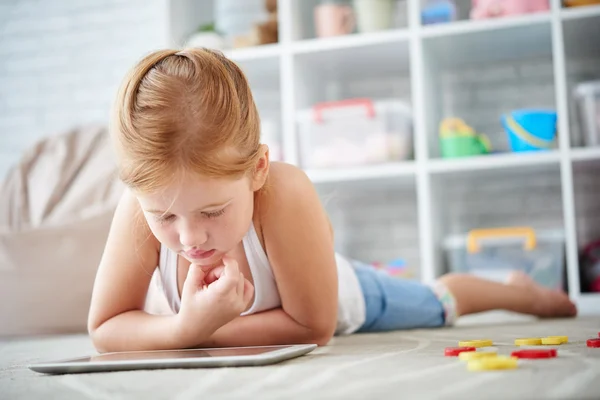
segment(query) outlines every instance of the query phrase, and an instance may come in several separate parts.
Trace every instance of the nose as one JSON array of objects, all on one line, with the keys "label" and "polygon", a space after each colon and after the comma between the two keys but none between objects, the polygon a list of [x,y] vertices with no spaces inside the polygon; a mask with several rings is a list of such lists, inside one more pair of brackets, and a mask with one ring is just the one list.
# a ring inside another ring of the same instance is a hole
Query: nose
[{"label": "nose", "polygon": [[206,242],[208,238],[208,234],[205,228],[199,223],[192,221],[183,221],[179,230],[179,240],[181,244],[184,248],[191,248],[202,245]]}]

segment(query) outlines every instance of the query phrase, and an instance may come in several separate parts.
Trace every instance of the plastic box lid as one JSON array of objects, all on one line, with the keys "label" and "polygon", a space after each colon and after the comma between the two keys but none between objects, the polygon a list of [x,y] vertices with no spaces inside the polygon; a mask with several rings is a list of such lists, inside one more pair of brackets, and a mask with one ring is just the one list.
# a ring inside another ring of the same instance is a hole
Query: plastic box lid
[{"label": "plastic box lid", "polygon": [[[408,118],[412,118],[412,109],[410,105],[403,100],[395,99],[380,99],[372,101],[376,111],[383,112],[395,112],[407,117]],[[304,122],[309,121],[313,122],[313,107],[298,110],[296,117],[297,122]],[[355,106],[341,106],[340,109],[353,109],[353,111],[345,111],[343,115],[338,114],[333,116],[332,119],[343,117],[356,112],[355,109],[360,109],[359,105]],[[337,112],[332,110],[332,114]],[[328,110],[323,113],[327,114]],[[318,103],[314,105],[320,104]]]},{"label": "plastic box lid", "polygon": [[[563,230],[556,229],[558,230],[536,230],[536,238],[538,242],[552,242],[559,243],[565,241],[565,235]],[[467,234],[461,234],[457,235],[451,235],[446,237],[443,242],[443,246],[445,250],[453,250],[465,248],[467,241]],[[482,247],[504,245],[510,245],[522,243],[523,239],[516,237],[502,237],[500,238],[490,238],[482,240]]]}]

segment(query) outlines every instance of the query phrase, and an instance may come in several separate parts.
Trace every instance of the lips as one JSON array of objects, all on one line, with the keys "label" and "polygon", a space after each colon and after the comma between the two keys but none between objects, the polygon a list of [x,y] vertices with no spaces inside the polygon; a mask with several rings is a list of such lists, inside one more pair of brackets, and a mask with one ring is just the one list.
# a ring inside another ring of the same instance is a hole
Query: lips
[{"label": "lips", "polygon": [[185,252],[186,257],[190,259],[204,259],[208,258],[214,254],[215,253],[215,249],[211,249],[213,250],[204,251],[200,250],[193,250]]}]

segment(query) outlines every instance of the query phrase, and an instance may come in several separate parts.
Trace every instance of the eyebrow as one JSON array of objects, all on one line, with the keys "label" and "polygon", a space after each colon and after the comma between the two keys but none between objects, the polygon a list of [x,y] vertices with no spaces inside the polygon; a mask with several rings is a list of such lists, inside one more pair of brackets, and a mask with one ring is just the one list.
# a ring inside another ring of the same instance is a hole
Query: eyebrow
[{"label": "eyebrow", "polygon": [[[224,207],[234,199],[230,199],[226,201],[221,203],[213,203],[197,209],[192,212],[194,212],[203,211],[207,209],[217,208]],[[171,213],[168,211],[159,210],[155,209],[146,209],[148,210],[144,210],[149,213],[163,215]]]}]

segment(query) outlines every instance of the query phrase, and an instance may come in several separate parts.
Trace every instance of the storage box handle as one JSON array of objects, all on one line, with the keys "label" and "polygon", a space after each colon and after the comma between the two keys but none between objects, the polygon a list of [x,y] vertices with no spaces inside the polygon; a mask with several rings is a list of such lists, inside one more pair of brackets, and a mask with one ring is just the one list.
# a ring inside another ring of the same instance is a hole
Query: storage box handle
[{"label": "storage box handle", "polygon": [[316,123],[323,123],[323,110],[335,108],[353,107],[358,106],[362,106],[366,109],[367,115],[370,119],[375,117],[375,110],[374,105],[371,99],[365,98],[356,98],[354,99],[349,99],[337,101],[319,103],[313,106],[313,118]]},{"label": "storage box handle", "polygon": [[486,239],[492,238],[523,237],[524,239],[524,249],[530,251],[534,249],[537,245],[535,231],[532,227],[509,227],[507,228],[479,229],[470,231],[467,238],[467,249],[469,253],[478,253],[480,250],[480,241]]}]

